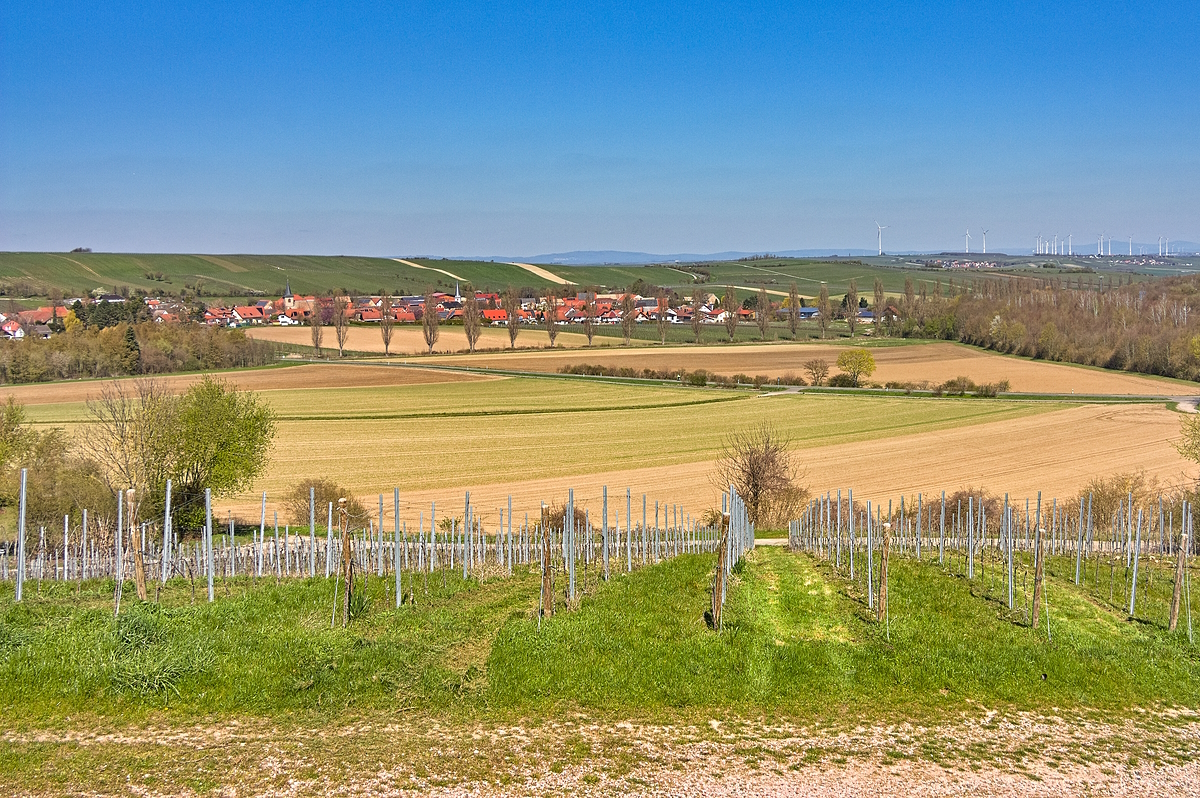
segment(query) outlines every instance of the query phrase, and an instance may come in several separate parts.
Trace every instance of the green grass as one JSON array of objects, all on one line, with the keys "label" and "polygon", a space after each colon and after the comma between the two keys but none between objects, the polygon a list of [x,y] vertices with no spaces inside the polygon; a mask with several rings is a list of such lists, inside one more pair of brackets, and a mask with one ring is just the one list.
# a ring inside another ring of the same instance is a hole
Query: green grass
[{"label": "green grass", "polygon": [[854,585],[824,562],[776,548],[761,548],[751,554],[731,588],[723,632],[716,634],[705,624],[713,556],[687,555],[600,583],[594,569],[580,576],[584,595],[578,607],[536,624],[538,577],[522,570],[512,579],[463,580],[455,574],[416,582],[417,606],[394,609],[388,579],[368,579],[369,610],[347,630],[330,628],[332,586],[322,579],[251,583],[245,577],[218,585],[218,602],[192,604],[188,583],[175,580],[156,603],[137,604],[128,588],[122,615],[113,619],[110,581],[84,585],[29,584],[26,602],[14,605],[9,584],[0,595],[0,704],[9,725],[49,724],[78,713],[129,720],[164,711],[174,718],[236,716],[283,717],[402,708],[448,715],[524,716],[566,706],[613,715],[651,716],[693,709],[738,715],[778,712],[825,720],[954,715],[970,700],[996,708],[1119,712],[1156,705],[1200,706],[1200,657],[1182,634],[1168,635],[1158,623],[1133,623],[1057,577],[1050,584],[1053,641],[987,594],[983,578],[970,582],[932,563],[892,559],[889,622],[876,624]]},{"label": "green grass", "polygon": [[[0,777],[10,790],[42,794],[146,790],[208,792],[231,784],[250,792],[314,789],[388,771],[389,787],[420,791],[465,780],[500,785],[538,773],[576,774],[585,781],[632,778],[640,767],[676,767],[672,746],[710,742],[752,769],[859,759],[922,759],[953,767],[992,766],[1018,775],[1051,744],[1046,731],[1000,733],[994,744],[957,742],[965,718],[988,725],[991,711],[1066,720],[1099,739],[1063,754],[1067,763],[1118,766],[1133,758],[1183,765],[1199,753],[1189,731],[1200,702],[1200,656],[1182,634],[1170,635],[1152,618],[1134,622],[1059,577],[1057,560],[1049,584],[1054,640],[997,601],[988,577],[961,578],[957,559],[945,568],[896,556],[891,563],[889,622],[880,625],[866,609],[859,588],[825,561],[762,546],[748,557],[730,586],[724,630],[716,634],[705,622],[714,556],[689,555],[600,582],[594,569],[580,569],[581,602],[537,625],[538,575],[519,568],[513,577],[463,581],[453,574],[415,580],[416,605],[394,609],[388,578],[367,580],[368,608],[348,629],[330,628],[332,585],[322,579],[219,583],[217,603],[193,602],[187,582],[174,580],[155,603],[138,605],[128,584],[121,617],[112,617],[111,581],[75,586],[28,583],[26,602],[13,605],[10,582],[0,587]],[[778,748],[789,727],[830,740],[831,747]],[[872,728],[890,728],[890,746],[882,754],[869,743]],[[658,730],[652,738],[635,737],[625,721]]]}]

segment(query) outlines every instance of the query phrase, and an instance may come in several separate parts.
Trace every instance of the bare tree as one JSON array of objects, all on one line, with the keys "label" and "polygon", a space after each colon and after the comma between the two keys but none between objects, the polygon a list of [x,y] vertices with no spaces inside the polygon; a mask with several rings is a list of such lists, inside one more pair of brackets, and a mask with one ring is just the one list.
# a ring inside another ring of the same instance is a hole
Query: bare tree
[{"label": "bare tree", "polygon": [[792,282],[790,286],[788,299],[789,313],[788,321],[789,331],[792,339],[795,340],[797,336],[799,316],[800,299],[796,282]]},{"label": "bare tree", "polygon": [[660,337],[660,344],[665,344],[668,322],[667,315],[667,311],[669,307],[669,300],[668,296],[664,290],[660,288],[656,293],[657,306],[656,319],[657,330]]},{"label": "bare tree", "polygon": [[771,303],[765,287],[761,287],[757,298],[756,313],[756,321],[760,334],[760,338],[765,341],[769,330],[771,310]]},{"label": "bare tree", "polygon": [[800,476],[790,448],[790,442],[769,424],[765,422],[759,426],[729,435],[725,440],[717,464],[715,484],[720,491],[732,485],[744,502],[751,521],[760,527],[781,524],[794,517],[808,493],[798,482]]},{"label": "bare tree", "polygon": [[437,299],[430,293],[425,295],[422,317],[422,330],[428,353],[431,354],[440,334],[437,306]]},{"label": "bare tree", "polygon": [[725,326],[729,340],[732,342],[736,332],[738,320],[738,310],[737,299],[735,289],[731,286],[727,286],[725,294],[722,300],[722,309],[726,312]]},{"label": "bare tree", "polygon": [[821,386],[828,376],[830,368],[828,362],[818,358],[807,361],[803,367],[810,377],[811,383],[815,386]]},{"label": "bare tree", "polygon": [[465,303],[463,307],[463,325],[470,352],[473,353],[481,334],[481,314],[473,288],[468,288],[468,294],[465,299]]},{"label": "bare tree", "polygon": [[505,293],[502,300],[506,315],[506,321],[510,342],[510,348],[515,348],[515,344],[519,331],[521,305],[519,292],[510,286]]},{"label": "bare tree", "polygon": [[884,310],[884,306],[885,296],[882,282],[878,277],[874,281],[874,301],[873,312],[874,334],[878,337],[880,330],[880,326]]},{"label": "bare tree", "polygon": [[348,336],[349,326],[349,315],[347,309],[347,301],[340,297],[335,297],[333,301],[332,316],[332,325],[334,329],[339,352],[339,358],[344,356],[344,347]]},{"label": "bare tree", "polygon": [[858,320],[857,315],[859,310],[858,305],[859,300],[856,281],[852,278],[849,283],[846,298],[846,319],[849,330],[850,337],[853,338]]},{"label": "bare tree", "polygon": [[558,312],[556,298],[553,294],[549,294],[546,298],[545,302],[546,306],[544,314],[544,318],[549,341],[550,348],[554,347],[558,331],[557,318]]},{"label": "bare tree", "polygon": [[817,306],[818,318],[822,338],[827,337],[827,333],[831,319],[831,305],[829,295],[828,285],[822,281],[820,289]]},{"label": "bare tree", "polygon": [[691,326],[696,344],[701,341],[702,329],[703,320],[701,316],[701,308],[703,304],[703,290],[699,287],[693,288],[692,301],[693,308],[691,322]]},{"label": "bare tree", "polygon": [[173,442],[179,426],[178,405],[163,383],[150,379],[141,379],[133,381],[114,381],[103,386],[98,397],[87,400],[91,423],[82,426],[81,435],[88,451],[100,467],[100,477],[112,493],[119,495],[126,489],[132,488],[142,495],[164,483],[171,467]]},{"label": "bare tree", "polygon": [[320,304],[319,300],[314,299],[313,305],[309,313],[308,320],[312,344],[314,349],[314,355],[318,358],[322,357],[321,347],[323,338],[323,321]]},{"label": "bare tree", "polygon": [[621,326],[625,345],[629,345],[636,323],[636,305],[633,293],[627,290],[622,298],[621,305]]},{"label": "bare tree", "polygon": [[382,341],[385,348],[385,356],[390,355],[390,343],[392,338],[394,322],[395,322],[392,297],[388,295],[381,296],[380,309],[380,329]]},{"label": "bare tree", "polygon": [[596,299],[596,295],[594,290],[588,290],[585,295],[583,327],[589,347],[592,345],[595,332],[597,312]]}]

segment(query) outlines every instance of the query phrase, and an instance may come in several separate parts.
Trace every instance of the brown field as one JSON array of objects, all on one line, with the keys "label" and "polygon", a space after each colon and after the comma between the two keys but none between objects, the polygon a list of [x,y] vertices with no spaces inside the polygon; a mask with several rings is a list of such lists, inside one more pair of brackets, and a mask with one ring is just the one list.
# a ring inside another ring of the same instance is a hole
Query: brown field
[{"label": "brown field", "polygon": [[[488,380],[487,376],[468,373],[394,367],[332,364],[298,364],[290,367],[225,372],[214,375],[242,389],[259,391],[334,388],[396,386]],[[0,386],[0,402],[11,396],[24,405],[61,404],[86,401],[100,393],[107,380],[78,380],[13,386]],[[179,374],[154,377],[173,391],[181,392],[202,379],[201,374]]]},{"label": "brown field", "polygon": [[[306,327],[270,327],[245,329],[248,336],[256,339],[311,347],[310,329]],[[393,328],[393,336],[390,349],[393,354],[425,354],[426,348],[421,327],[413,325],[398,325]],[[351,326],[345,349],[360,352],[384,353],[379,327]],[[440,337],[434,348],[435,353],[467,352],[468,346],[462,326],[445,326],[440,328]],[[502,349],[510,346],[506,328],[484,327],[477,347],[483,349]],[[519,347],[547,347],[549,342],[544,329],[522,327],[517,342]],[[556,346],[580,347],[586,344],[586,337],[578,333],[560,332],[556,339]],[[323,342],[323,350],[336,352],[336,341],[332,328],[325,328]]]},{"label": "brown field", "polygon": [[[815,493],[853,489],[857,499],[883,501],[937,491],[985,487],[990,492],[1023,500],[1042,491],[1047,499],[1072,497],[1092,478],[1138,470],[1168,486],[1178,485],[1195,466],[1183,460],[1167,442],[1178,435],[1179,415],[1159,406],[1138,405],[1113,407],[1082,406],[1039,415],[932,432],[916,432],[871,443],[837,444],[801,449],[805,483]],[[651,517],[655,499],[678,503],[694,514],[720,504],[720,495],[712,483],[715,461],[708,459],[691,463],[549,476],[511,482],[469,485],[473,504],[492,519],[511,494],[518,512],[535,512],[539,500],[563,502],[569,489],[574,489],[577,505],[599,511],[602,486],[607,485],[625,523],[625,488],[634,489],[635,518],[640,519],[640,493],[648,492]],[[463,491],[428,489],[401,493],[412,514],[438,500],[439,506],[461,514]],[[390,495],[391,482],[363,493],[366,498],[383,489]]]},{"label": "brown field", "polygon": [[[1012,391],[1055,394],[1184,395],[1200,393],[1200,386],[1188,382],[1009,357],[954,343],[929,343],[872,348],[878,369],[869,380],[883,384],[892,381],[937,384],[963,375],[980,384],[1009,380]],[[730,346],[606,348],[590,351],[517,351],[433,358],[433,362],[530,371],[554,372],[566,365],[599,364],[611,367],[704,370],[723,375],[745,374],[775,377],[791,372],[804,376],[803,363],[813,359],[825,359],[836,374],[835,361],[847,347],[812,343],[774,343]]]}]

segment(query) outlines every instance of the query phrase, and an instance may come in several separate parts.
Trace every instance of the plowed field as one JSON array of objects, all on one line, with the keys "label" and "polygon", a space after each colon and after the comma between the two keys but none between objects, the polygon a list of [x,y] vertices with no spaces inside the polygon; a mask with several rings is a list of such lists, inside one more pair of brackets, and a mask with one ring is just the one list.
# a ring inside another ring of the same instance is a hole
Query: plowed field
[{"label": "plowed field", "polygon": [[[869,381],[885,384],[892,381],[937,384],[963,375],[980,384],[1009,380],[1012,392],[1068,394],[1182,395],[1200,393],[1200,387],[1194,383],[1010,357],[952,343],[932,343],[871,348],[878,368]],[[743,374],[776,377],[790,372],[806,377],[803,364],[814,359],[825,359],[836,374],[835,359],[846,347],[823,344],[775,343],[736,346],[604,348],[594,350],[505,352],[437,358],[435,362],[535,371],[556,371],[565,365],[598,364],[610,367],[704,370],[723,375]]]}]

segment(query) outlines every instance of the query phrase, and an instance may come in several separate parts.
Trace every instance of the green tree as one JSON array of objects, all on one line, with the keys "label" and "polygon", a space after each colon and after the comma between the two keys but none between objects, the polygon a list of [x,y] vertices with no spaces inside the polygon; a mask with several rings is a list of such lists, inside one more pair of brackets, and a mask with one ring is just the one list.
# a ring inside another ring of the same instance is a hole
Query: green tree
[{"label": "green tree", "polygon": [[850,377],[855,387],[859,386],[861,378],[870,376],[876,370],[876,364],[873,355],[866,349],[847,349],[838,356],[836,364],[839,369]]},{"label": "green tree", "polygon": [[198,528],[203,518],[204,490],[209,488],[215,496],[229,495],[248,488],[266,467],[276,427],[274,412],[253,393],[239,391],[236,387],[207,376],[177,400],[176,427],[170,441],[171,464],[169,474],[173,480],[173,490],[179,497],[181,509],[179,516],[182,528]]},{"label": "green tree", "polygon": [[857,324],[858,304],[859,301],[856,281],[851,278],[845,299],[846,313],[846,319],[849,331],[850,337],[853,338]]},{"label": "green tree", "polygon": [[141,358],[141,349],[134,328],[130,326],[126,326],[123,338],[123,349],[120,358],[120,368],[127,374],[138,374]]}]

